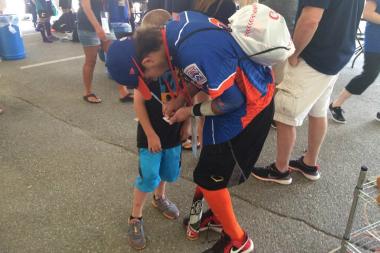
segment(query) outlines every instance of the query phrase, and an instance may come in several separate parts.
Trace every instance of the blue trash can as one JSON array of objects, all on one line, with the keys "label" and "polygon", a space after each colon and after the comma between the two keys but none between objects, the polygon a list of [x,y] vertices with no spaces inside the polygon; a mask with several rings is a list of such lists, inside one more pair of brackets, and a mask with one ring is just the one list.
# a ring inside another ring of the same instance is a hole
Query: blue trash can
[{"label": "blue trash can", "polygon": [[25,50],[19,27],[19,20],[17,16],[12,14],[10,15],[0,15],[0,57],[4,60],[16,60],[25,58]]}]

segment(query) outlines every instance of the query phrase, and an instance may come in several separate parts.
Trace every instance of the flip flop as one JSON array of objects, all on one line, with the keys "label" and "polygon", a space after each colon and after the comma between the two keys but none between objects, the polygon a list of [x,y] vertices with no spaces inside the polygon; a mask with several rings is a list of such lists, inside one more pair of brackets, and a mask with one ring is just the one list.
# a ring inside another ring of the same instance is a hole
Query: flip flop
[{"label": "flip flop", "polygon": [[[90,93],[92,94],[89,94],[85,96],[83,96],[83,98],[86,102],[90,103],[97,104],[102,102],[100,98],[98,98],[94,93]],[[90,98],[94,98],[98,100],[99,101],[92,101],[88,99]]]},{"label": "flip flop", "polygon": [[128,95],[124,96],[124,97],[119,99],[120,102],[125,103],[129,102],[133,102],[133,95],[129,93]]},{"label": "flip flop", "polygon": [[[191,139],[188,139],[182,143],[182,148],[185,150],[192,150],[192,143]],[[200,144],[198,141],[197,146],[197,148],[200,148]]]}]

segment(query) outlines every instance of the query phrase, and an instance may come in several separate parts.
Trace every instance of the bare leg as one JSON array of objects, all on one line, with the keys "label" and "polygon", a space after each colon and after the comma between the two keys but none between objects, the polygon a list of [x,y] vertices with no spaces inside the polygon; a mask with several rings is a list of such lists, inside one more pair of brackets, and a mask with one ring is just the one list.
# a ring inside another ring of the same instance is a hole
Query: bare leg
[{"label": "bare leg", "polygon": [[165,199],[165,192],[166,186],[166,182],[162,181],[161,181],[159,185],[156,189],[154,193],[155,198],[158,199]]},{"label": "bare leg", "polygon": [[276,121],[277,129],[277,153],[276,166],[278,170],[282,173],[284,173],[288,171],[288,166],[291,154],[293,150],[295,144],[296,138],[296,128],[293,126],[287,125],[283,123]]},{"label": "bare leg", "polygon": [[[85,62],[83,66],[83,82],[85,87],[85,91],[84,96],[88,95],[92,93],[92,87],[93,75],[96,63],[99,46],[92,46],[90,47],[84,47],[85,58]],[[102,101],[99,98],[89,97],[89,100],[93,102],[98,102]]]},{"label": "bare leg", "polygon": [[129,95],[129,92],[127,88],[126,87],[126,86],[118,84],[119,97],[120,99],[125,97]]},{"label": "bare leg", "polygon": [[134,191],[133,206],[132,213],[132,217],[137,218],[141,218],[142,216],[143,207],[144,207],[147,197],[148,193],[143,192],[135,188]]},{"label": "bare leg", "polygon": [[348,99],[353,95],[345,89],[343,89],[337,99],[334,101],[333,102],[332,106],[335,107],[341,107],[347,99]]},{"label": "bare leg", "polygon": [[327,118],[325,117],[318,117],[320,118],[309,116],[309,121],[308,144],[308,149],[305,155],[303,160],[306,165],[312,166],[316,166],[320,150],[321,147],[327,132],[327,125],[328,127]]}]

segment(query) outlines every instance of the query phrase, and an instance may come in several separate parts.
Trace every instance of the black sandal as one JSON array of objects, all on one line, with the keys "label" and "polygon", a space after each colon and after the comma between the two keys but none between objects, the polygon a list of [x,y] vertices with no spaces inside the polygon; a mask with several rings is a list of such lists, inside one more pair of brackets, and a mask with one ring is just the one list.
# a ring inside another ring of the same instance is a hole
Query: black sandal
[{"label": "black sandal", "polygon": [[[90,93],[92,94],[89,94],[85,96],[83,96],[83,98],[86,102],[90,103],[97,104],[102,102],[100,98],[98,98],[94,93]],[[88,99],[90,98],[94,98],[98,100],[99,101],[92,101]]]},{"label": "black sandal", "polygon": [[119,99],[120,102],[122,103],[133,102],[133,96],[130,92],[128,95],[124,96],[124,97]]}]

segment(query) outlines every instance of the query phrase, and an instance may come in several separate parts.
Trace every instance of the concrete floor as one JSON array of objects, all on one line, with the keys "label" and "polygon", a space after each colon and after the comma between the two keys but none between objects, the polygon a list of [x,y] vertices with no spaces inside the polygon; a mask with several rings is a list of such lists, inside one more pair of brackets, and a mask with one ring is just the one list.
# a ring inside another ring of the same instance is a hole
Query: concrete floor
[{"label": "concrete floor", "polygon": [[[97,64],[94,81],[94,90],[103,100],[103,104],[91,105],[82,100],[81,68],[84,58],[24,69],[19,67],[72,57],[82,56],[83,52],[80,45],[69,42],[42,44],[39,35],[31,33],[24,36],[28,56],[25,60],[0,63],[0,103],[6,110],[0,117],[0,253],[89,252],[134,252],[127,244],[127,221],[131,208],[133,181],[137,174],[136,125],[132,104],[123,105],[119,102],[115,83],[108,79],[102,63]],[[363,96],[351,99],[344,107],[348,121],[346,125],[338,125],[331,121],[327,138],[320,157],[322,177],[318,182],[310,182],[298,174],[293,175],[294,183],[288,187],[260,182],[252,178],[242,185],[232,189],[234,205],[240,222],[253,238],[258,253],[316,253],[327,252],[339,246],[348,216],[353,191],[361,165],[368,165],[370,176],[380,175],[380,124],[374,120],[376,112],[380,110],[380,79]],[[218,235],[211,233],[194,242],[187,241],[181,222],[182,218],[188,213],[194,186],[191,177],[195,162],[187,152],[184,157],[181,180],[168,187],[168,195],[178,206],[181,211],[181,218],[176,221],[168,221],[148,204],[144,212],[148,245],[144,252],[201,252],[215,242]],[[265,165],[273,161],[275,154],[275,130],[271,130],[258,165]],[[335,88],[334,97],[345,84],[361,70],[362,58],[354,69],[345,68]],[[300,128],[294,157],[298,157],[306,147],[307,122]],[[363,207],[359,206],[357,227],[364,224]],[[370,222],[378,219],[379,208],[369,212]]]}]

